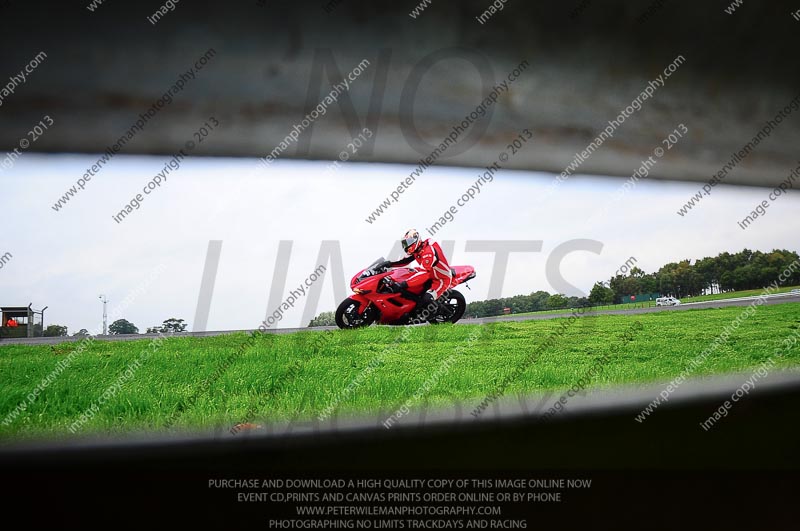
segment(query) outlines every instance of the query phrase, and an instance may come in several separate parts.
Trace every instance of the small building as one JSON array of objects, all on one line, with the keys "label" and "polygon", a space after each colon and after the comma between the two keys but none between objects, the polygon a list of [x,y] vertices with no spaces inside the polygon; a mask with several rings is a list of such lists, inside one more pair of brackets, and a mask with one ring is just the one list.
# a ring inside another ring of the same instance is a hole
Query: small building
[{"label": "small building", "polygon": [[512,313],[512,309],[509,307],[504,307],[503,310],[503,314],[506,315],[510,314]]},{"label": "small building", "polygon": [[[31,303],[26,307],[0,307],[0,338],[5,337],[37,337],[42,336],[44,325],[43,317],[46,307],[39,311],[33,310]],[[11,320],[15,326],[8,326]]]}]

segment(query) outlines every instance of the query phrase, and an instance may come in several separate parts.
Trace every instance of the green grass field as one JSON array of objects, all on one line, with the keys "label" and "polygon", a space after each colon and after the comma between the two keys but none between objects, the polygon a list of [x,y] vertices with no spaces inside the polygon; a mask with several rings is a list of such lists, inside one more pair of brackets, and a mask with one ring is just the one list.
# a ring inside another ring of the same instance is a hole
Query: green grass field
[{"label": "green grass field", "polygon": [[[439,377],[424,395],[434,404],[446,404],[455,399],[474,399],[476,404],[521,363],[527,369],[507,387],[506,394],[569,388],[601,358],[608,357],[603,370],[592,382],[592,387],[668,380],[680,373],[744,308],[737,307],[632,315],[607,315],[582,318],[570,327],[551,349],[540,353],[527,363],[539,344],[565,323],[564,319],[468,325],[425,326],[412,328],[402,342],[403,327],[375,327],[358,331],[310,332],[260,337],[249,349],[239,349],[250,337],[244,334],[204,338],[168,338],[154,354],[143,357],[139,368],[78,432],[83,434],[229,426],[254,418],[261,420],[312,419],[334,403],[338,414],[383,410],[393,411],[417,392],[438,371]],[[0,438],[9,439],[69,436],[68,426],[80,417],[148,346],[148,341],[96,342],[75,360],[28,408],[7,424],[2,421],[76,345],[67,343],[54,346],[0,346],[0,377],[4,385],[0,399]],[[784,339],[800,328],[800,303],[761,307],[698,371],[697,375],[747,370],[767,359]],[[779,367],[800,365],[800,347],[780,359]]]}]

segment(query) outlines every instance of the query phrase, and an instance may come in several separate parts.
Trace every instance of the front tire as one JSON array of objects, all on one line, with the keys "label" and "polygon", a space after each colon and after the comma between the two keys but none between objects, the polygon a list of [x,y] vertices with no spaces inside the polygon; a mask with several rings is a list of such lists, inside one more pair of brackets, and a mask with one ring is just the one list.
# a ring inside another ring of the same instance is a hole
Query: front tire
[{"label": "front tire", "polygon": [[439,324],[449,322],[454,323],[461,319],[466,309],[466,302],[463,294],[456,290],[452,290],[445,293],[443,299],[447,300],[441,300],[440,304],[445,305],[452,312],[442,312],[441,310],[432,318],[427,321],[431,324]]},{"label": "front tire", "polygon": [[338,327],[342,329],[352,329],[370,326],[376,319],[375,311],[370,304],[363,313],[358,313],[359,302],[351,298],[347,298],[340,304],[335,313],[335,321]]}]

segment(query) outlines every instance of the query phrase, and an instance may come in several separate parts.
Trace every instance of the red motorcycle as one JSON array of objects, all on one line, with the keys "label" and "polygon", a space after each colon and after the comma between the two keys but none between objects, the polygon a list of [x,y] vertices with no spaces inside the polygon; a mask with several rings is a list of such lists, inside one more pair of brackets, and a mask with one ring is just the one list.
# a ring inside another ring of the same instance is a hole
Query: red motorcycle
[{"label": "red motorcycle", "polygon": [[382,257],[354,276],[350,285],[355,294],[342,302],[336,310],[335,319],[337,326],[343,329],[365,327],[377,322],[388,325],[404,325],[425,322],[436,324],[448,322],[455,323],[463,316],[466,308],[466,302],[463,295],[452,287],[466,282],[476,276],[473,266],[454,266],[452,270],[454,275],[452,286],[430,306],[418,307],[418,303],[430,285],[430,281],[417,288],[418,292],[397,288],[419,270],[410,267],[389,268],[390,263]]}]

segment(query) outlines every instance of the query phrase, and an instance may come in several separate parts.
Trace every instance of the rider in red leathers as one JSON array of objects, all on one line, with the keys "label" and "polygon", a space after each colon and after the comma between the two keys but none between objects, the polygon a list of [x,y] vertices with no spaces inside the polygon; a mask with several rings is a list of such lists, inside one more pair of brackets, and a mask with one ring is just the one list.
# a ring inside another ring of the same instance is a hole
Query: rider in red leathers
[{"label": "rider in red leathers", "polygon": [[423,295],[417,307],[428,304],[436,300],[452,285],[453,273],[441,248],[437,242],[430,243],[429,240],[421,240],[418,232],[414,229],[409,229],[401,240],[403,249],[409,256],[389,264],[390,267],[398,267],[407,265],[416,260],[423,269],[404,282],[399,283],[396,287],[397,291],[409,288],[416,293],[415,288],[422,285],[431,280],[431,286]]}]

